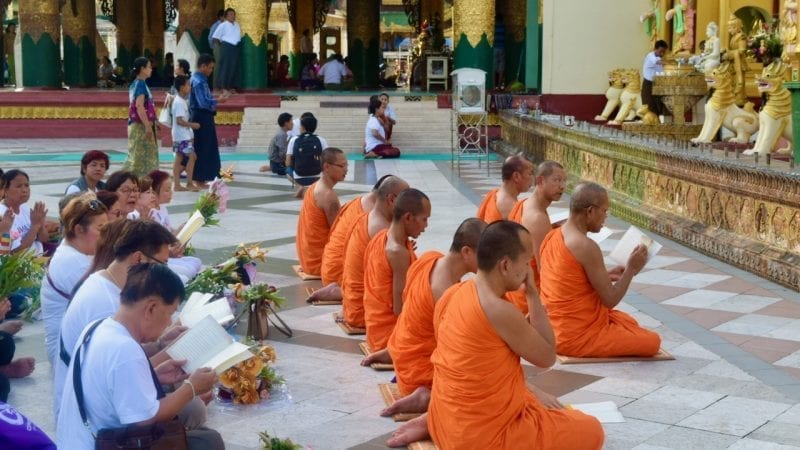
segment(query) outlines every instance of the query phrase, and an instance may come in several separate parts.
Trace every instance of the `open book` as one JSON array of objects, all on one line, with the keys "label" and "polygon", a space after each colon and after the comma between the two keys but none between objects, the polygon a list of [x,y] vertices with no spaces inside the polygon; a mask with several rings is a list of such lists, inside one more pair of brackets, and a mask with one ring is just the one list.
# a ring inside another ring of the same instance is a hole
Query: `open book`
[{"label": "open book", "polygon": [[641,231],[632,225],[626,232],[609,255],[609,258],[616,263],[623,266],[627,264],[628,259],[635,247],[641,244],[648,248],[648,252],[647,259],[648,261],[660,251],[662,245],[647,236]]},{"label": "open book", "polygon": [[226,324],[234,319],[232,312],[227,299],[223,298],[213,299],[213,294],[205,294],[197,292],[193,292],[187,300],[182,309],[179,315],[179,319],[182,325],[191,328],[207,316],[211,316],[220,324]]},{"label": "open book", "polygon": [[577,404],[572,404],[567,406],[568,409],[574,409],[596,418],[602,423],[621,423],[625,422],[625,419],[613,401]]},{"label": "open book", "polygon": [[181,244],[181,245],[185,245],[191,238],[205,223],[205,219],[199,210],[193,213],[178,233],[176,237]]},{"label": "open book", "polygon": [[246,360],[253,356],[248,346],[238,342],[234,342],[232,337],[211,316],[207,316],[192,327],[166,349],[167,354],[174,360],[186,359],[187,363],[183,367],[184,371],[190,374],[199,368],[210,367],[219,374],[242,361]]}]

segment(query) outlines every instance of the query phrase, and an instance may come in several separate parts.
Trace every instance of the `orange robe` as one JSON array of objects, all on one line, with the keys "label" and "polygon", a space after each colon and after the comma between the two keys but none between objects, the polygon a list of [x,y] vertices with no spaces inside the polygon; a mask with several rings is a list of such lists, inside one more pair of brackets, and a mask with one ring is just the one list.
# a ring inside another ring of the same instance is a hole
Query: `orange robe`
[{"label": "orange robe", "polygon": [[497,207],[497,195],[499,191],[499,187],[488,192],[479,206],[476,216],[488,223],[505,219]]},{"label": "orange robe", "polygon": [[314,190],[316,183],[308,187],[305,193],[298,221],[296,237],[296,246],[299,261],[303,271],[310,275],[320,275],[323,251],[329,238],[330,228],[325,212],[317,206],[314,197]]},{"label": "orange robe", "polygon": [[[371,239],[365,251],[364,260],[364,294],[363,298],[366,328],[366,341],[371,351],[383,350],[385,347],[398,319],[394,312],[393,295],[393,272],[386,253],[386,247],[388,240],[388,229],[381,231]],[[417,259],[413,247],[412,242],[408,239],[406,246],[410,256],[410,264]]]},{"label": "orange robe", "polygon": [[547,410],[528,389],[519,356],[503,341],[487,318],[480,303],[475,282],[471,279],[449,288],[436,305],[434,313],[434,324],[437,346],[431,358],[434,368],[434,377],[427,423],[432,438],[439,449],[517,449],[521,448],[550,449],[601,449],[604,435],[602,427],[597,420],[576,410]]},{"label": "orange robe", "polygon": [[364,213],[355,222],[347,242],[341,287],[342,291],[343,320],[353,327],[364,328],[365,324],[363,299],[364,287],[364,256],[366,248],[370,240],[369,236],[368,223],[369,214]]},{"label": "orange robe", "polygon": [[344,205],[340,210],[337,217],[332,225],[329,240],[325,246],[322,258],[321,272],[322,282],[324,286],[335,282],[341,283],[344,261],[344,254],[346,247],[348,237],[356,220],[359,216],[367,211],[363,210],[361,202],[362,197],[360,195]]},{"label": "orange robe", "polygon": [[[513,221],[520,224],[524,226],[522,222],[523,211],[525,200],[519,200],[515,205],[509,215],[508,220]],[[530,265],[532,269],[534,277],[534,281],[537,289],[540,291],[541,277],[538,268],[535,255],[530,259]]]},{"label": "orange robe", "polygon": [[561,228],[556,228],[547,235],[542,243],[540,255],[542,266],[541,298],[555,333],[558,353],[562,355],[581,357],[646,356],[656,355],[660,347],[660,338],[658,334],[640,327],[634,318],[625,313],[604,306],[599,295],[590,282],[583,267],[565,244]]},{"label": "orange robe", "polygon": [[431,388],[433,379],[433,366],[430,361],[430,357],[436,347],[433,326],[433,317],[435,302],[431,286],[431,277],[436,264],[444,255],[434,250],[423,254],[408,269],[403,297],[403,310],[388,341],[388,349],[393,361],[398,389],[403,396],[411,395],[420,386]]}]

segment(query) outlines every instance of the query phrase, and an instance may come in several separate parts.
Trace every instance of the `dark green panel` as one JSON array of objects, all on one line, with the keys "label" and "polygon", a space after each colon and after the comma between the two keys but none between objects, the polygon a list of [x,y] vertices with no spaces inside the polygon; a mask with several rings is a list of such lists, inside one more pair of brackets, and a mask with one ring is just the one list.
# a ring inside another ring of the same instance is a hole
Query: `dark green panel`
[{"label": "dark green panel", "polygon": [[357,87],[377,87],[379,78],[379,47],[377,38],[370,40],[366,49],[362,39],[357,39],[351,42],[348,49],[349,53],[349,67],[353,73],[354,78],[354,82]]},{"label": "dark green panel", "polygon": [[510,40],[508,35],[505,45],[505,84],[507,88],[516,81],[525,82],[525,75],[526,43],[524,38],[521,42]]},{"label": "dark green panel", "polygon": [[489,44],[487,34],[483,34],[477,46],[474,49],[470,44],[465,34],[462,33],[455,48],[454,55],[454,69],[465,68],[477,68],[486,71],[486,85],[487,89],[493,88],[494,59],[493,48]]},{"label": "dark green panel", "polygon": [[61,87],[60,66],[60,51],[58,43],[51,37],[49,33],[43,33],[37,43],[34,42],[30,34],[25,33],[22,38],[23,85],[27,87]]},{"label": "dark green panel", "polygon": [[538,23],[539,13],[539,0],[528,0],[527,11],[526,43],[525,74],[524,83],[528,89],[534,89],[540,93],[541,89],[542,47],[542,26]]},{"label": "dark green panel", "polygon": [[130,74],[132,68],[133,62],[136,58],[142,56],[141,48],[135,47],[131,49],[126,48],[122,45],[118,45],[117,56],[119,63],[125,70],[124,77],[127,78]]},{"label": "dark green panel", "polygon": [[241,50],[240,73],[242,77],[242,83],[240,84],[243,89],[262,89],[267,87],[267,48],[266,39],[264,36],[257,45],[253,41],[249,35],[245,35],[241,41]]},{"label": "dark green panel", "polygon": [[83,87],[96,86],[97,78],[96,48],[94,44],[94,40],[86,36],[80,37],[77,43],[69,36],[64,36],[63,48],[64,56],[64,80],[67,85]]},{"label": "dark green panel", "polygon": [[289,56],[290,69],[289,71],[291,79],[295,80],[299,80],[302,69],[301,65],[302,63],[302,59],[301,54],[290,51],[288,56]]}]

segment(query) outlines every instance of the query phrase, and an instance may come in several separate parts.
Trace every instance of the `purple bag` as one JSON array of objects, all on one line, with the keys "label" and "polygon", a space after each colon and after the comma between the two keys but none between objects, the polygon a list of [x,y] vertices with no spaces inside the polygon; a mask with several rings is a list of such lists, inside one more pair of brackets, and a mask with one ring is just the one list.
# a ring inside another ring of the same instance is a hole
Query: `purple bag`
[{"label": "purple bag", "polygon": [[7,449],[56,450],[56,445],[49,437],[26,417],[6,403],[0,402],[0,448]]},{"label": "purple bag", "polygon": [[[146,98],[144,103],[147,117],[150,122],[155,122],[157,117],[155,108],[154,103],[152,99]],[[130,104],[129,111],[129,118],[131,122],[141,123],[141,120],[137,111],[135,101]]]}]

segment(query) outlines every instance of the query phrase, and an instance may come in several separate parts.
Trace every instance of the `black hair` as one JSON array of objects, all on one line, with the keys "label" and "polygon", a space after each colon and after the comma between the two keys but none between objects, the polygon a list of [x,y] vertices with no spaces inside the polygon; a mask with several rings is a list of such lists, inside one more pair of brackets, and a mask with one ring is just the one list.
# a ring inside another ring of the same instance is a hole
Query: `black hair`
[{"label": "black hair", "polygon": [[191,76],[191,71],[189,62],[185,59],[178,59],[177,62],[178,66],[182,69],[186,76],[189,77]]},{"label": "black hair", "polygon": [[317,120],[313,115],[309,117],[302,117],[300,122],[302,126],[306,133],[310,133],[312,134],[316,131],[317,125]]},{"label": "black hair", "polygon": [[114,260],[123,260],[135,252],[139,251],[151,257],[161,250],[162,246],[167,246],[175,244],[177,240],[173,234],[166,228],[156,222],[148,220],[136,220],[131,222],[122,234],[118,237],[113,246]]},{"label": "black hair", "polygon": [[668,47],[668,45],[666,41],[662,40],[657,40],[654,47],[656,49],[667,49]]},{"label": "black hair", "polygon": [[199,68],[215,62],[213,55],[204,53],[204,54],[199,55],[197,61],[197,68]]},{"label": "black hair", "polygon": [[140,73],[141,69],[145,68],[150,61],[147,57],[139,57],[134,60],[133,65],[131,72],[131,79],[138,77],[139,73]]},{"label": "black hair", "polygon": [[10,184],[17,176],[22,175],[30,181],[28,174],[22,170],[18,169],[11,169],[0,175],[0,189],[4,189],[8,188]]},{"label": "black hair", "polygon": [[224,17],[225,15],[225,10],[223,9],[219,9],[217,13],[217,17],[218,19]]},{"label": "black hair", "polygon": [[187,76],[181,75],[177,75],[179,76],[176,76],[173,83],[173,87],[174,87],[176,91],[180,91],[183,85],[187,84],[189,80]]},{"label": "black hair", "polygon": [[382,104],[380,100],[377,95],[373,95],[370,99],[369,105],[368,108],[368,112],[370,115],[374,115],[378,109],[379,109]]},{"label": "black hair", "polygon": [[394,203],[393,216],[393,220],[400,220],[407,213],[414,215],[422,213],[424,206],[424,200],[430,201],[426,194],[417,189],[411,188],[407,188],[401,192]]},{"label": "black hair", "polygon": [[165,265],[154,263],[143,263],[134,265],[129,268],[126,283],[120,294],[121,304],[132,305],[139,301],[152,296],[157,296],[166,304],[171,305],[185,297],[185,289],[179,277]]},{"label": "black hair", "polygon": [[284,112],[279,115],[277,120],[277,124],[281,127],[282,127],[288,122],[292,121],[292,115]]},{"label": "black hair", "polygon": [[126,180],[131,180],[138,188],[139,184],[138,178],[132,172],[128,171],[116,171],[110,175],[106,183],[106,190],[116,192]]},{"label": "black hair", "polygon": [[487,225],[486,222],[481,219],[472,217],[474,218],[467,218],[460,224],[455,233],[449,251],[455,253],[460,252],[463,247],[468,247],[473,249],[477,249],[481,234],[485,229]]},{"label": "black hair", "polygon": [[496,265],[502,258],[507,257],[513,260],[517,258],[523,251],[523,246],[521,236],[522,233],[527,233],[527,229],[521,225],[515,222],[506,220],[499,220],[488,225],[481,235],[477,249],[477,257],[479,270],[488,272],[494,269]]}]

